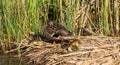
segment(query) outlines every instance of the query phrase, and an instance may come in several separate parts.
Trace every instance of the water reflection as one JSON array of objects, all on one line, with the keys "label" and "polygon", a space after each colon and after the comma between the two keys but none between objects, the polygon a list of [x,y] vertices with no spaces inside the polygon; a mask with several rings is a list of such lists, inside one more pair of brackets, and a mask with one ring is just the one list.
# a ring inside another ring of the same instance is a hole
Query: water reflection
[{"label": "water reflection", "polygon": [[28,64],[22,61],[18,58],[16,57],[12,57],[9,55],[0,55],[0,65],[26,65]]}]

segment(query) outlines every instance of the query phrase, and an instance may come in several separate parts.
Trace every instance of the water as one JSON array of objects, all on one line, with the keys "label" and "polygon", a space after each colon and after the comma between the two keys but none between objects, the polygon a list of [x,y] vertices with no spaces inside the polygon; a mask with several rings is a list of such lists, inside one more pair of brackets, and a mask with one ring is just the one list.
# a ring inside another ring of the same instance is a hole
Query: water
[{"label": "water", "polygon": [[28,65],[26,62],[22,61],[18,58],[16,57],[12,57],[9,55],[0,55],[0,65]]}]

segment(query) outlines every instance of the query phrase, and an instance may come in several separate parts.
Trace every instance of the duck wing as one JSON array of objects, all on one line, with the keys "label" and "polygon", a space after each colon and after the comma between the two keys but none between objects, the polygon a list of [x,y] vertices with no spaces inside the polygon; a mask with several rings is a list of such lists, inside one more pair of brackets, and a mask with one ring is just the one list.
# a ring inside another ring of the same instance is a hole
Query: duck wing
[{"label": "duck wing", "polygon": [[55,32],[61,35],[62,36],[66,36],[71,35],[73,34],[62,25],[60,24],[55,25],[57,26],[57,31]]},{"label": "duck wing", "polygon": [[47,25],[45,27],[44,25],[43,31],[42,31],[44,36],[49,39],[53,39],[53,36],[56,31],[52,29],[52,28]]}]

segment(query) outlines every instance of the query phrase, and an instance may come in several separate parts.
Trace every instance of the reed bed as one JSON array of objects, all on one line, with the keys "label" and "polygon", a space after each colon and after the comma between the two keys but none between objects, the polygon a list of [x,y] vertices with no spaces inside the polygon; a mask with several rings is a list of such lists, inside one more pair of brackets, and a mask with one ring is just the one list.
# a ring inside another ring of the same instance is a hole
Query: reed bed
[{"label": "reed bed", "polygon": [[[21,55],[25,56],[28,60],[27,64],[28,63],[32,63],[36,65],[102,65],[100,64],[105,65],[119,65],[120,60],[120,56],[119,52],[120,48],[119,45],[120,45],[119,41],[120,43],[120,38],[114,37],[107,37],[103,36],[105,37],[99,36],[101,37],[95,36],[94,37],[86,36],[87,37],[83,36],[84,37],[81,36],[80,40],[79,38],[80,43],[78,47],[78,50],[71,52],[69,52],[64,49],[63,50],[59,44],[57,45],[51,45],[48,43],[43,43],[42,41],[40,42],[36,42],[36,41],[31,43],[31,45],[30,43],[28,48],[27,46],[26,52],[25,52],[22,54]],[[25,53],[29,53],[26,55],[25,54]]]},{"label": "reed bed", "polygon": [[50,18],[51,19],[55,22],[59,22],[62,24],[75,35],[78,36],[82,35],[85,32],[80,29],[82,28],[86,28],[93,32],[97,34],[108,35],[115,35],[119,34],[120,26],[120,1],[118,0],[79,0],[0,0],[0,37],[1,45],[6,43],[6,47],[8,47],[12,44],[11,43],[19,42],[23,39],[29,37],[29,32],[34,32],[37,34],[39,34],[42,28],[47,22]]}]

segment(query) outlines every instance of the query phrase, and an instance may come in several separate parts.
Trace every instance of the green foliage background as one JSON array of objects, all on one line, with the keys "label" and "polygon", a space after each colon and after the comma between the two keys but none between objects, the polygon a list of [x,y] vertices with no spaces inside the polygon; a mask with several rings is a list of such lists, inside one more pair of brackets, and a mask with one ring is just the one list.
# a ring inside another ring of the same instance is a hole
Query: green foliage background
[{"label": "green foliage background", "polygon": [[84,33],[80,30],[81,27],[86,28],[96,33],[102,34],[105,35],[115,35],[119,34],[120,26],[120,1],[118,0],[0,0],[0,41],[3,42],[9,42],[7,43],[14,42],[18,42],[27,37],[28,35],[29,37],[29,32],[32,31],[36,33],[39,33],[44,25],[47,23],[48,19],[52,19],[55,23],[59,22],[62,24],[75,35],[79,36],[80,35]]}]

